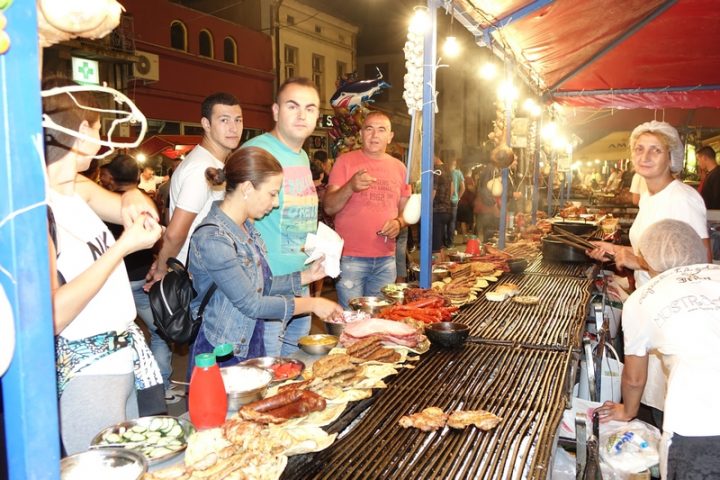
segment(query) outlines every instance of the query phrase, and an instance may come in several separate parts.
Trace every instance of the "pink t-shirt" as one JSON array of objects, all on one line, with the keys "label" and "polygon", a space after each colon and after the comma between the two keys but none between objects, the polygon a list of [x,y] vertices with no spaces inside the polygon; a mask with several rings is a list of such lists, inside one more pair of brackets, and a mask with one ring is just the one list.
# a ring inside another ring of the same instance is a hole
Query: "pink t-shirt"
[{"label": "pink t-shirt", "polygon": [[406,169],[402,162],[387,154],[381,160],[366,156],[361,150],[355,150],[339,157],[334,165],[329,178],[328,185],[342,187],[357,171],[364,169],[373,177],[377,179],[367,190],[354,193],[342,209],[335,215],[335,229],[343,238],[345,242],[343,256],[372,257],[382,257],[395,255],[395,242],[392,238],[385,241],[385,237],[377,235],[387,220],[398,217],[400,199],[410,196],[410,189],[406,182]]}]

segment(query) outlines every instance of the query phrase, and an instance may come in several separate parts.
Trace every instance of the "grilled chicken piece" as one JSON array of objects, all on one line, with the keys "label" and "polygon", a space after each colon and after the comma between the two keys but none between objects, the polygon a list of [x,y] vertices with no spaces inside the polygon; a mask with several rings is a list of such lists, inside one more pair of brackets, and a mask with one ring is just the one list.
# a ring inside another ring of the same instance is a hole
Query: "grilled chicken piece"
[{"label": "grilled chicken piece", "polygon": [[398,424],[404,428],[417,428],[423,431],[434,431],[444,427],[448,417],[440,408],[434,407],[428,407],[421,412],[401,417]]},{"label": "grilled chicken piece", "polygon": [[447,420],[447,425],[452,428],[457,429],[462,429],[470,425],[474,425],[478,428],[484,431],[490,430],[496,427],[502,419],[499,417],[489,412],[482,410],[470,410],[466,411],[458,411],[452,412]]}]

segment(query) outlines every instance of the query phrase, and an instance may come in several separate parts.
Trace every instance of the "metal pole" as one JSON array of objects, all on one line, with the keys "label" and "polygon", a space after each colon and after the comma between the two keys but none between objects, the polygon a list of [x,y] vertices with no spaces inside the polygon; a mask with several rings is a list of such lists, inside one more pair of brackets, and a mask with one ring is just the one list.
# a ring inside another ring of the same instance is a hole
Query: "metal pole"
[{"label": "metal pole", "polygon": [[531,213],[531,222],[534,226],[537,221],[537,213],[539,201],[539,190],[540,168],[539,164],[540,162],[540,149],[541,143],[540,139],[542,127],[542,114],[537,121],[535,138],[536,142],[535,149],[534,167],[533,180],[532,208]]},{"label": "metal pole", "polygon": [[[504,167],[501,172],[502,184],[502,190],[500,211],[499,228],[498,248],[505,249],[506,237],[507,198],[509,179],[509,167]],[[512,103],[513,102],[512,95],[509,88],[505,100],[505,144],[510,148],[511,140]],[[509,83],[512,81],[512,66],[509,62],[505,62],[505,81]]]},{"label": "metal pole", "polygon": [[547,183],[547,214],[549,218],[552,213],[552,198],[554,182],[555,160],[555,154],[553,151],[548,157],[549,166],[550,166]]},{"label": "metal pole", "polygon": [[58,479],[60,456],[52,313],[49,276],[45,167],[41,153],[42,143],[38,32],[35,0],[16,0],[4,13],[7,19],[6,31],[11,41],[10,51],[0,57],[0,101],[2,117],[0,130],[1,160],[3,171],[0,180],[0,282],[10,302],[16,332],[14,353],[10,367],[2,378],[5,439],[10,480],[39,479]]},{"label": "metal pole", "polygon": [[420,264],[420,277],[419,282],[421,288],[429,288],[431,283],[432,267],[432,214],[433,170],[435,103],[435,71],[437,27],[437,2],[433,0],[427,0],[430,29],[425,32],[423,66],[423,114],[422,137],[421,187]]}]

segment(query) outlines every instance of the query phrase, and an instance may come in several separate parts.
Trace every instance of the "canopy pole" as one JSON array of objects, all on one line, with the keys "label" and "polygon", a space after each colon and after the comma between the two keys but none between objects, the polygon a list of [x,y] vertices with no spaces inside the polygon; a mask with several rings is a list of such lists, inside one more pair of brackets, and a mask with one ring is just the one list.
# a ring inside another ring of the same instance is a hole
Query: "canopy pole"
[{"label": "canopy pole", "polygon": [[493,22],[493,25],[484,30],[483,34],[486,38],[496,31],[502,28],[520,20],[530,15],[536,11],[548,5],[552,4],[555,0],[536,0],[520,8]]},{"label": "canopy pole", "polygon": [[[498,248],[505,249],[506,238],[508,202],[509,168],[505,167],[501,169],[502,186],[502,190],[500,211],[499,228]],[[505,106],[505,135],[504,142],[510,149],[511,139],[512,105],[513,100],[509,89],[504,100]],[[506,61],[504,65],[505,67],[505,80],[509,85],[512,81],[512,67],[511,63]]]},{"label": "canopy pole", "polygon": [[421,288],[430,288],[432,271],[432,197],[434,177],[433,172],[435,116],[436,101],[435,90],[436,85],[435,76],[437,28],[437,12],[438,2],[434,0],[428,0],[429,27],[424,36],[423,71],[423,85],[422,134],[421,143],[422,147],[421,174],[421,213],[420,236],[420,268],[419,283]]},{"label": "canopy pole", "polygon": [[537,215],[539,200],[540,158],[540,148],[541,144],[540,139],[540,133],[542,130],[542,114],[537,121],[536,119],[536,127],[534,159],[533,184],[532,206],[531,215],[531,222],[534,226],[537,221]]},{"label": "canopy pole", "polygon": [[605,95],[619,95],[645,93],[670,93],[681,92],[704,91],[711,91],[720,90],[720,85],[697,85],[695,86],[657,87],[647,88],[606,89],[595,90],[569,91],[557,91],[552,93],[552,97],[579,97]]},{"label": "canopy pole", "polygon": [[0,282],[9,300],[15,327],[15,345],[10,367],[1,379],[3,396],[5,443],[10,480],[39,479],[58,480],[60,455],[54,345],[49,262],[45,164],[42,154],[43,137],[42,133],[39,64],[40,55],[37,26],[37,9],[35,0],[17,0],[4,10],[7,21],[5,29],[12,43],[8,52],[0,56],[0,161],[4,174],[0,177]]},{"label": "canopy pole", "polygon": [[552,199],[554,183],[555,163],[555,155],[554,151],[549,157],[548,160],[550,164],[549,167],[550,167],[547,182],[547,216],[550,217],[552,216],[552,211],[553,203]]}]

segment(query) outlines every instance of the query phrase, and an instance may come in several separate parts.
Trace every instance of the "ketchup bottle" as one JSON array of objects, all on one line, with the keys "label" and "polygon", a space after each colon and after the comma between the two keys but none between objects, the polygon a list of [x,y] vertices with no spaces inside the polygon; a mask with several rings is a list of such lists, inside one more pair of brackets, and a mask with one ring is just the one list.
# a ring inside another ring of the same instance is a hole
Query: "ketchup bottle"
[{"label": "ketchup bottle", "polygon": [[227,398],[223,380],[213,353],[205,353],[195,356],[195,365],[191,378],[189,390],[189,412],[191,421],[198,430],[216,427],[224,423],[227,410]]}]

